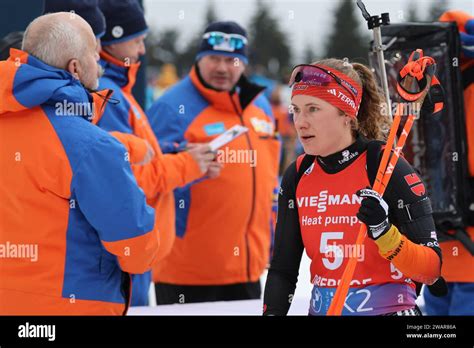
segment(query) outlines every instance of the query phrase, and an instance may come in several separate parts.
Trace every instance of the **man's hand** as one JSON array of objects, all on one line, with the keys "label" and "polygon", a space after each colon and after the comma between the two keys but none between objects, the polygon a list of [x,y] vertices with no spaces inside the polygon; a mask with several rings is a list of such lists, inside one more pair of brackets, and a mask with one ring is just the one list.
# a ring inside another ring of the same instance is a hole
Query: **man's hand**
[{"label": "man's hand", "polygon": [[223,167],[223,164],[217,160],[215,160],[211,162],[211,163],[206,174],[210,179],[213,179],[219,176]]},{"label": "man's hand", "polygon": [[366,224],[369,237],[372,239],[376,240],[386,233],[390,229],[391,225],[388,219],[388,205],[378,193],[369,188],[359,190],[356,194],[363,199],[357,217],[362,223]]},{"label": "man's hand", "polygon": [[202,173],[204,174],[208,172],[208,170],[215,158],[215,154],[211,150],[210,146],[206,144],[191,143],[187,145],[187,151],[193,158],[199,166]]}]

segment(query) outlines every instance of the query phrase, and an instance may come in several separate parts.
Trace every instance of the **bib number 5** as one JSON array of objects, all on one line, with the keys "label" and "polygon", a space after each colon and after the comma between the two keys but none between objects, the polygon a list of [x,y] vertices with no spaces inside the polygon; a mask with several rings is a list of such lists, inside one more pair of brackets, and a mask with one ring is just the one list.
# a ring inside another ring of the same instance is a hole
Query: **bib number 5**
[{"label": "bib number 5", "polygon": [[330,270],[334,270],[340,267],[343,261],[343,251],[342,246],[334,244],[334,242],[330,244],[329,241],[342,240],[344,232],[323,232],[321,235],[320,247],[320,251],[323,255],[327,256],[331,256],[332,260],[327,257],[323,257],[322,260],[325,267]]}]

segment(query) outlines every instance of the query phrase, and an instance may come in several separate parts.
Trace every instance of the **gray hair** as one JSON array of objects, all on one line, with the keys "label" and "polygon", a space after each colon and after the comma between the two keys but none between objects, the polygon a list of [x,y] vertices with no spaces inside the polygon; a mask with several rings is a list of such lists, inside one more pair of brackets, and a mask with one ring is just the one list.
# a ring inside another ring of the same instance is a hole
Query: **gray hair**
[{"label": "gray hair", "polygon": [[86,48],[86,39],[80,28],[73,21],[77,15],[68,14],[69,20],[64,16],[57,16],[59,13],[48,14],[38,17],[29,24],[25,32],[22,44],[22,50],[34,56],[47,64],[60,69],[65,69],[68,62],[74,58],[79,59]]}]

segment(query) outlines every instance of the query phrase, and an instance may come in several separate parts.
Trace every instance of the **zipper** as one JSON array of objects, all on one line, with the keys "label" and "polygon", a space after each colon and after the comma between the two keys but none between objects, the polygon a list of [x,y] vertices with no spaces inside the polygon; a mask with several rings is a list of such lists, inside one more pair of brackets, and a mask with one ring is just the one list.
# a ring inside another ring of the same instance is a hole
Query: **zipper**
[{"label": "zipper", "polygon": [[[251,281],[250,266],[250,250],[248,238],[248,231],[253,217],[255,205],[256,187],[256,176],[255,167],[251,167],[252,171],[252,198],[251,211],[249,219],[247,226],[247,230],[245,233],[245,238],[247,258],[247,278],[249,283]],[[242,126],[245,126],[242,113],[240,112],[231,95],[229,94],[230,99],[235,111],[239,118]],[[251,142],[249,133],[247,131],[245,134],[250,151],[254,150],[253,149]]]}]

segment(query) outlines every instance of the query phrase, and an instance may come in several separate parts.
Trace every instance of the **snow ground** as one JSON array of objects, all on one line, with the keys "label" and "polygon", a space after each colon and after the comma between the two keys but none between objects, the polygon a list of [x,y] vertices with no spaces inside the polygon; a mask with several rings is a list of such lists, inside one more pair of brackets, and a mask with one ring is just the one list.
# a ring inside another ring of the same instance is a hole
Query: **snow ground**
[{"label": "snow ground", "polygon": [[[247,300],[245,301],[235,301],[187,304],[180,304],[144,307],[131,307],[129,311],[128,315],[261,315],[262,311],[262,300]],[[307,315],[312,287],[309,270],[310,260],[304,252],[301,262],[297,286],[292,304],[290,308],[289,315]],[[264,288],[267,272],[261,277],[262,289]],[[423,302],[420,296],[417,301],[418,305],[423,308]]]}]

